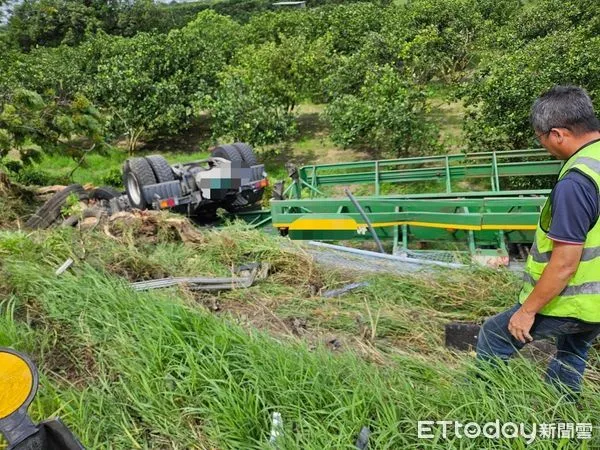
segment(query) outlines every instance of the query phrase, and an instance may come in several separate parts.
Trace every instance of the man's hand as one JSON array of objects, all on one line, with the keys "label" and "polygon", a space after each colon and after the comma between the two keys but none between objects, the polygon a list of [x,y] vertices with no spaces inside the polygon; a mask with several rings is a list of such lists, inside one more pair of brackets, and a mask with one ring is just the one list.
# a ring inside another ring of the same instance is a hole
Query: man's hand
[{"label": "man's hand", "polygon": [[519,310],[511,317],[508,328],[510,333],[518,340],[524,344],[533,340],[529,333],[534,322],[536,313],[540,310],[554,298],[562,292],[577,269],[583,249],[583,244],[570,244],[554,241],[551,258],[534,288]]},{"label": "man's hand", "polygon": [[524,344],[533,340],[532,336],[529,333],[534,322],[535,318],[535,313],[527,312],[522,308],[520,308],[512,316],[509,322],[508,328],[513,337],[518,340]]}]

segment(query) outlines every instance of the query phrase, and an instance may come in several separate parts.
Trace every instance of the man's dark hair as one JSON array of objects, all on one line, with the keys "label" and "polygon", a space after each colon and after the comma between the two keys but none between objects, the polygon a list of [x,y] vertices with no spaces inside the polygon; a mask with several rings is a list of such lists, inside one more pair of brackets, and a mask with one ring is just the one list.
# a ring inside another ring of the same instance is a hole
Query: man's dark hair
[{"label": "man's dark hair", "polygon": [[551,89],[536,99],[531,109],[530,118],[533,128],[538,132],[545,133],[549,132],[552,128],[566,128],[577,135],[595,131],[600,131],[600,122],[595,114],[591,98],[585,90],[579,87],[573,86],[556,86]]}]

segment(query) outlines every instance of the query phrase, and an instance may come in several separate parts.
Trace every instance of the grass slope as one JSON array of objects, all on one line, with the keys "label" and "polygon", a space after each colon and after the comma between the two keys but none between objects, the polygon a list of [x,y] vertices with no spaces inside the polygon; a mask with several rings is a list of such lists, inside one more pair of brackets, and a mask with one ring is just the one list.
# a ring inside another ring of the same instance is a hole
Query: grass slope
[{"label": "grass slope", "polygon": [[[480,318],[512,303],[518,283],[510,274],[483,270],[442,273],[426,278],[368,276],[370,287],[338,299],[323,299],[313,293],[362,277],[337,273],[315,266],[307,254],[282,250],[277,239],[236,225],[225,231],[206,231],[193,243],[182,243],[167,225],[158,223],[152,233],[136,225],[106,232],[83,233],[76,230],[61,230],[29,235],[17,232],[0,233],[0,344],[31,353],[43,372],[41,390],[31,410],[36,419],[60,414],[90,449],[162,448],[167,449],[268,449],[271,412],[280,411],[284,422],[284,434],[277,449],[351,449],[362,426],[370,427],[372,449],[525,448],[524,440],[417,440],[416,420],[436,420],[540,422],[593,422],[600,414],[598,373],[590,371],[580,409],[565,403],[541,381],[541,367],[520,358],[483,381],[472,376],[471,356],[450,353],[441,346],[442,324],[451,319]],[[249,289],[213,295],[195,294],[183,289],[137,293],[128,288],[126,281],[177,274],[223,275],[234,264],[253,260],[269,261],[274,269],[268,279]],[[586,443],[539,441],[526,448],[595,448]],[[73,270],[58,278],[53,271],[68,255],[78,260]],[[331,333],[345,343],[336,351],[326,346]],[[268,310],[261,321],[254,312]],[[302,326],[290,319],[306,319]]]}]

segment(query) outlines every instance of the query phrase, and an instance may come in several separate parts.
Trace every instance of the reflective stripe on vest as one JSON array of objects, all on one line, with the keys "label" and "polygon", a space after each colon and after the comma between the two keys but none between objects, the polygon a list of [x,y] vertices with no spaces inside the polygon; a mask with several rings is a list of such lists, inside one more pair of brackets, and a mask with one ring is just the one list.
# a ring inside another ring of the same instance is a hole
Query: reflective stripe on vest
[{"label": "reflective stripe on vest", "polygon": [[[530,254],[535,262],[547,263],[550,259],[552,252],[552,250],[544,252],[539,252],[535,241],[530,250]],[[592,247],[588,248],[583,249],[580,261],[589,261],[596,258],[600,257],[600,247]]]},{"label": "reflective stripe on vest", "polygon": [[[569,285],[564,288],[559,295],[562,297],[575,295],[582,294],[600,294],[600,281],[596,282],[589,282],[574,286],[575,285]],[[529,274],[525,273],[523,277],[523,281],[532,285],[533,287],[538,282],[535,280]]]},{"label": "reflective stripe on vest", "polygon": [[[579,264],[576,271],[565,288],[543,308],[539,312],[548,316],[571,317],[590,322],[600,323],[600,220],[598,220],[587,234]],[[523,278],[524,284],[519,297],[521,304],[525,301],[533,289],[551,258],[554,242],[546,236],[551,224],[552,206],[549,197],[543,207],[540,217]],[[558,179],[562,179],[569,170],[577,170],[592,179],[598,189],[600,185],[600,142],[594,142],[572,156],[573,160],[568,160],[561,169]]]}]

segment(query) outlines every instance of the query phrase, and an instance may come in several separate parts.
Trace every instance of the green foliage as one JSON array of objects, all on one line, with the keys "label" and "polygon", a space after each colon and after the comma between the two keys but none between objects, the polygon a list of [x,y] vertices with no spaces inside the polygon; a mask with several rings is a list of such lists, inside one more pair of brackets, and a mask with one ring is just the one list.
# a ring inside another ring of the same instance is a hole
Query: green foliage
[{"label": "green foliage", "polygon": [[290,137],[294,133],[293,112],[299,102],[308,98],[314,98],[320,96],[320,86],[329,64],[330,45],[328,40],[322,39],[310,42],[301,37],[282,37],[279,45],[272,42],[241,48],[231,64],[221,75],[221,85],[211,105],[213,120],[213,136],[217,139],[224,136],[245,141],[255,145],[264,145],[279,142]]},{"label": "green foliage", "polygon": [[[324,28],[324,33],[329,34],[334,51],[341,54],[350,54],[360,49],[367,38],[371,33],[379,31],[381,27],[384,15],[381,7],[371,3],[363,2],[365,3],[353,3],[335,6],[330,6],[318,9],[313,12],[323,24],[320,26]],[[312,32],[322,32],[318,29]]]},{"label": "green foliage", "polygon": [[[399,136],[408,143],[402,154],[428,149],[435,134],[425,117],[428,111],[419,85],[441,83],[455,92],[459,79],[467,82],[459,95],[471,109],[465,125],[470,148],[511,148],[530,145],[526,117],[530,102],[543,89],[561,81],[582,84],[593,92],[597,90],[594,61],[598,53],[584,41],[600,32],[600,9],[594,0],[542,0],[522,6],[520,0],[413,0],[405,3],[358,2],[336,5],[329,1],[314,3],[315,8],[269,11],[269,2],[242,2],[237,0],[187,5],[155,5],[148,0],[129,2],[111,1],[27,0],[11,25],[15,28],[24,16],[33,18],[27,24],[34,37],[21,47],[34,47],[38,41],[51,46],[66,43],[55,48],[38,47],[25,54],[6,46],[7,57],[0,60],[0,95],[6,97],[22,87],[46,97],[70,98],[81,92],[104,113],[108,120],[105,132],[112,139],[126,136],[131,153],[138,141],[177,133],[193,125],[198,117],[211,116],[212,139],[243,139],[260,146],[285,141],[294,135],[294,109],[299,102],[331,103],[328,113],[338,143],[350,146],[376,145],[386,152],[401,148]],[[394,88],[389,77],[385,95],[372,74],[386,67],[398,80]],[[64,130],[73,128],[67,117],[59,116],[53,125]],[[390,100],[395,90],[414,107]],[[553,64],[559,54],[571,54],[569,61]],[[574,48],[566,49],[566,39],[574,39]],[[4,132],[0,137],[6,146],[11,138]],[[378,105],[365,91],[373,88]],[[230,14],[246,26],[214,11]],[[82,26],[85,7],[90,19]],[[416,137],[408,132],[418,122]],[[399,111],[407,111],[405,119],[397,118]],[[59,2],[65,2],[65,8],[55,8]],[[413,148],[420,141],[422,150]]]},{"label": "green foliage", "polygon": [[205,98],[213,93],[217,85],[217,74],[229,60],[238,42],[239,25],[229,19],[207,10],[181,30],[174,30],[165,36],[140,33],[131,38],[98,36],[86,45],[89,54],[98,56],[90,70],[86,90],[92,98],[96,99],[112,116],[111,126],[115,134],[125,133],[128,139],[130,153],[134,150],[137,142],[143,132],[147,136],[174,133],[186,128],[200,108]]},{"label": "green foliage", "polygon": [[123,177],[122,172],[120,167],[115,167],[110,169],[109,173],[102,178],[102,184],[120,188],[122,188],[123,184]]},{"label": "green foliage", "polygon": [[10,172],[12,172],[16,181],[26,186],[40,186],[61,185],[65,185],[69,183],[69,181],[62,177],[57,177],[53,176],[33,165],[22,166],[21,164],[10,164],[11,160],[6,165]]},{"label": "green foliage", "polygon": [[530,3],[508,19],[500,30],[489,38],[490,46],[500,49],[517,48],[528,42],[544,37],[557,32],[563,32],[578,28],[585,29],[588,35],[593,36],[600,32],[600,5],[594,0],[540,0]]},{"label": "green foliage", "polygon": [[94,33],[100,30],[107,33],[131,37],[139,32],[157,31],[166,33],[173,25],[165,10],[152,0],[136,0],[132,1],[116,0],[25,0],[14,8],[14,12],[10,18],[7,30],[8,38],[24,50],[28,51],[38,46],[76,45],[82,42],[89,33]]},{"label": "green foliage", "polygon": [[11,39],[23,49],[28,50],[37,45],[57,46],[62,43],[73,45],[80,43],[86,32],[93,32],[101,28],[101,22],[93,7],[88,5],[84,2],[65,0],[25,0],[16,7],[9,21],[8,30]]},{"label": "green foliage", "polygon": [[472,65],[480,46],[480,38],[492,32],[502,23],[508,20],[514,12],[518,11],[519,0],[504,0],[498,3],[491,0],[411,0],[407,5],[395,7],[387,17],[382,33],[386,36],[387,43],[396,53],[396,57],[400,59],[407,72],[419,82],[427,82],[435,78],[449,81],[461,74]]},{"label": "green foliage", "polygon": [[322,22],[314,11],[309,11],[298,9],[288,9],[290,10],[272,11],[266,12],[252,16],[249,21],[244,27],[244,36],[247,41],[258,45],[270,42],[280,43],[282,37],[304,37],[310,40],[323,35],[324,29]]},{"label": "green foliage", "polygon": [[18,150],[20,163],[26,165],[41,157],[40,149],[46,153],[60,152],[75,158],[80,157],[82,153],[95,148],[102,149],[104,145],[104,118],[87,98],[77,93],[72,99],[61,98],[49,92],[46,99],[36,92],[19,88],[6,98],[0,106],[0,158],[4,157],[12,150]]},{"label": "green foliage", "polygon": [[262,86],[248,84],[230,72],[225,72],[222,76],[221,88],[216,95],[210,106],[213,120],[213,137],[216,141],[220,138],[226,140],[243,141],[255,145],[265,145],[282,141],[294,135],[295,131],[294,116],[286,107],[277,103],[277,99],[267,97],[262,90]]},{"label": "green foliage", "polygon": [[331,125],[331,138],[337,143],[346,147],[354,147],[370,149],[382,154],[400,157],[430,153],[437,148],[438,128],[426,119],[427,108],[425,91],[405,79],[391,66],[374,67],[368,72],[358,94],[347,94],[333,100],[326,109],[326,116]]},{"label": "green foliage", "polygon": [[470,83],[464,87],[463,96],[470,111],[465,125],[466,137],[470,148],[477,150],[487,149],[491,150],[527,148],[538,145],[529,124],[528,115],[533,100],[544,91],[557,84],[572,84],[584,87],[589,91],[592,97],[598,99],[600,95],[600,38],[589,36],[581,28],[571,31],[559,32],[532,41],[522,48],[510,53],[491,55]]},{"label": "green foliage", "polygon": [[103,29],[107,32],[124,36],[133,36],[139,32],[166,32],[171,29],[173,24],[169,22],[168,17],[165,10],[159,6],[159,3],[152,0],[136,0],[134,1],[121,1],[116,9],[117,15],[117,19],[116,23],[111,23],[111,18],[105,17],[104,21],[105,25]]}]

